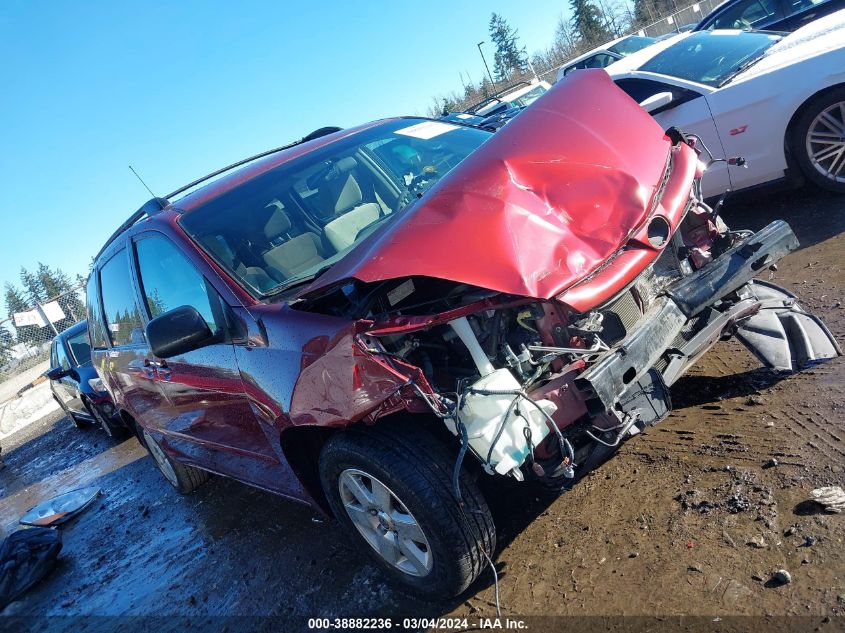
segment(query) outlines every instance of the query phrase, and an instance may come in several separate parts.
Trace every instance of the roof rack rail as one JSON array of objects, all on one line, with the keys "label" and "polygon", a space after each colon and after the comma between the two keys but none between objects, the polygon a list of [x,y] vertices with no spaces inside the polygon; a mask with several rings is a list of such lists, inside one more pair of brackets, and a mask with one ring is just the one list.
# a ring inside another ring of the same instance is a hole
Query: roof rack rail
[{"label": "roof rack rail", "polygon": [[233,169],[248,163],[267,156],[332,133],[341,131],[342,127],[328,126],[317,129],[300,139],[291,143],[269,150],[260,153],[241,160],[217,170],[182,187],[170,193],[166,196],[169,200],[201,183]]},{"label": "roof rack rail", "polygon": [[151,216],[159,212],[168,206],[172,198],[197,185],[228,171],[253,161],[298,145],[342,130],[342,128],[334,126],[326,126],[315,130],[298,140],[283,146],[262,152],[217,170],[182,187],[170,193],[164,198],[155,197],[148,201],[119,226],[117,230],[111,235],[95,256],[96,260],[116,238],[133,225],[145,217]]},{"label": "roof rack rail", "polygon": [[170,203],[167,199],[156,197],[149,200],[145,203],[115,230],[95,256],[95,259],[99,258],[109,245],[121,234],[137,222],[144,217],[153,215],[164,209]]}]

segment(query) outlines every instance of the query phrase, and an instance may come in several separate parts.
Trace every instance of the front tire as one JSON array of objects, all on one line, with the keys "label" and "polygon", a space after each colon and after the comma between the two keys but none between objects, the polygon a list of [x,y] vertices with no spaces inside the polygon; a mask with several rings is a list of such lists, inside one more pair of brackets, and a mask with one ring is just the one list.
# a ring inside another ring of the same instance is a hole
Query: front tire
[{"label": "front tire", "polygon": [[808,180],[825,189],[838,193],[845,193],[845,86],[841,86],[820,95],[811,100],[802,111],[795,122],[791,142],[793,154],[801,170]]},{"label": "front tire", "polygon": [[451,479],[457,451],[450,452],[428,433],[416,426],[399,422],[386,422],[383,427],[344,431],[331,438],[323,448],[320,460],[321,481],[330,506],[337,519],[384,571],[401,584],[419,594],[435,598],[451,598],[464,591],[481,573],[494,553],[496,540],[495,529],[489,509],[477,486],[465,470],[460,473],[460,490],[464,505],[462,509],[455,495]]},{"label": "front tire", "polygon": [[190,494],[210,478],[210,473],[197,468],[179,463],[166,454],[159,444],[147,430],[143,428],[142,433],[145,445],[158,469],[169,483],[181,494]]},{"label": "front tire", "polygon": [[129,430],[117,422],[107,417],[99,410],[97,406],[85,399],[84,403],[91,416],[95,419],[95,424],[101,428],[110,439],[117,440],[126,438],[129,434]]}]

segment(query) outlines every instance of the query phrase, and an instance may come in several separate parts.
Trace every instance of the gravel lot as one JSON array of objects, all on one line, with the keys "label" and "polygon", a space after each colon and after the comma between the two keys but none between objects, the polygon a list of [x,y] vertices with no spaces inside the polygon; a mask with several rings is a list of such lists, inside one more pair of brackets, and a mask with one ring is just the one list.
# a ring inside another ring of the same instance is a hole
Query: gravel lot
[{"label": "gravel lot", "polygon": [[[816,486],[845,483],[845,383],[843,358],[778,382],[757,369],[758,363],[737,343],[720,344],[671,391],[676,410],[665,422],[625,444],[615,458],[555,501],[527,498],[516,486],[497,493],[494,510],[501,534],[497,563],[500,573],[500,598],[503,615],[756,614],[834,616],[845,612],[845,515],[818,514],[804,502]],[[79,432],[69,420],[56,414],[4,440],[3,454],[7,467],[0,472],[0,529],[8,533],[25,510],[51,495],[95,482],[104,495],[85,513],[63,528],[64,548],[56,570],[2,615],[175,615],[205,618],[222,615],[285,616],[301,624],[313,616],[495,616],[495,595],[491,574],[485,574],[461,599],[447,603],[422,602],[392,589],[338,528],[307,508],[219,477],[188,498],[172,491],[135,439],[116,444],[97,431]],[[845,198],[808,190],[763,194],[734,201],[723,213],[731,227],[759,229],[775,217],[790,221],[803,247],[784,261],[772,280],[797,292],[805,306],[824,318],[837,339],[845,342]],[[793,582],[779,587],[768,581],[777,568],[789,570]]]}]

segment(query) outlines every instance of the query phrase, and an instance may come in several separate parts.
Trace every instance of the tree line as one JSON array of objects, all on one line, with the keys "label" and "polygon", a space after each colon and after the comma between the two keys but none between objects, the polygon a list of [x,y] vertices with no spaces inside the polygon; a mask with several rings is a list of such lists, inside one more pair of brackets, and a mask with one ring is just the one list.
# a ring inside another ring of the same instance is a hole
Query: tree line
[{"label": "tree line", "polygon": [[17,343],[42,343],[52,338],[52,330],[38,325],[16,326],[13,319],[13,314],[35,309],[37,303],[42,305],[56,299],[66,318],[53,323],[58,331],[62,331],[85,317],[85,305],[78,293],[73,291],[85,282],[81,274],[73,278],[59,268],[52,268],[40,261],[33,271],[22,266],[19,276],[20,281],[19,286],[8,281],[4,287],[4,300],[7,313],[10,319],[7,325],[0,327],[0,364],[6,364],[10,358],[10,348]]},{"label": "tree line", "polygon": [[478,81],[462,77],[463,90],[434,98],[428,114],[437,117],[445,112],[460,111],[488,97],[509,84],[534,78],[536,72],[541,75],[562,65],[567,61],[611,40],[636,31],[684,8],[689,1],[679,3],[674,0],[635,0],[631,3],[621,0],[570,0],[571,18],[559,17],[551,46],[528,55],[526,47],[520,44],[518,32],[512,28],[501,14],[492,13],[488,26],[491,44],[494,48],[493,59],[493,82],[486,75]]}]

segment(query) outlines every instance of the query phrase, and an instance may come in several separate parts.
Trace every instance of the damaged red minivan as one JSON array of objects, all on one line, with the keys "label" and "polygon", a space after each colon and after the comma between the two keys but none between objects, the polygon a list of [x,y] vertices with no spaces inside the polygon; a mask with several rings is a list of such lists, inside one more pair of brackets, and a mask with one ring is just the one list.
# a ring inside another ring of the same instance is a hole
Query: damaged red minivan
[{"label": "damaged red minivan", "polygon": [[117,405],[170,484],[188,493],[214,472],[331,512],[390,575],[422,594],[457,595],[479,575],[496,551],[496,530],[482,493],[504,477],[553,492],[564,490],[607,457],[622,441],[666,417],[672,408],[667,390],[713,343],[735,335],[773,370],[790,371],[841,353],[823,323],[803,310],[792,293],[754,278],[799,245],[788,225],[777,220],[759,232],[731,231],[699,195],[704,162],[694,138],[663,130],[601,71],[581,71],[562,81],[496,134],[470,126],[416,118],[389,119],[346,130],[322,130],[303,141],[250,161],[203,186],[149,202],[120,228],[98,255],[88,283],[88,319],[95,366]]}]

